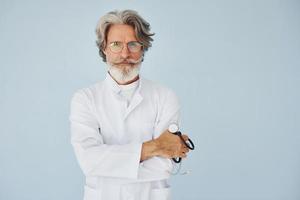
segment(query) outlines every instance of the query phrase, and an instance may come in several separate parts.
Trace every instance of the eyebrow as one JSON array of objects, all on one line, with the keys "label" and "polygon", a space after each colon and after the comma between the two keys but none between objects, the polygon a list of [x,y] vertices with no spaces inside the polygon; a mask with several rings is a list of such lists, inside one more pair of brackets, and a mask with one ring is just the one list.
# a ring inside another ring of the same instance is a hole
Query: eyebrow
[{"label": "eyebrow", "polygon": [[[124,43],[122,41],[114,40],[116,41],[111,41],[107,43],[119,42]],[[126,43],[133,42],[140,42],[136,40],[132,40]]]}]

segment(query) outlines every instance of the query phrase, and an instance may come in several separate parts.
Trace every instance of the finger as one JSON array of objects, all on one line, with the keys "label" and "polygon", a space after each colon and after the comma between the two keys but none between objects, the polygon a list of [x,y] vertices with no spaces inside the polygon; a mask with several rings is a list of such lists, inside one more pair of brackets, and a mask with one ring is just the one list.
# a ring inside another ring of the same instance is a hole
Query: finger
[{"label": "finger", "polygon": [[183,151],[180,156],[182,158],[186,158],[187,156]]},{"label": "finger", "polygon": [[186,141],[190,138],[186,135],[182,135],[182,136],[184,140],[185,141]]},{"label": "finger", "polygon": [[189,149],[186,147],[185,146],[182,150],[182,152],[187,153],[189,152]]},{"label": "finger", "polygon": [[173,155],[173,158],[177,157],[181,157],[183,153],[182,149],[178,149],[177,151],[174,151],[172,155]]},{"label": "finger", "polygon": [[168,154],[168,158],[174,158],[178,157],[178,155],[174,153],[170,154]]},{"label": "finger", "polygon": [[185,151],[186,153],[190,151],[190,149],[186,147],[185,146]]}]

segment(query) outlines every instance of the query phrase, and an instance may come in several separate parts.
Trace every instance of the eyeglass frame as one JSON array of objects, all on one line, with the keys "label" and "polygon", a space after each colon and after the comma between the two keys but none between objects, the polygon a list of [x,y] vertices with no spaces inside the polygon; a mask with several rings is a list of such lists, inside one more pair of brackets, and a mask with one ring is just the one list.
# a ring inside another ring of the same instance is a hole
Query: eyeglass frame
[{"label": "eyeglass frame", "polygon": [[[131,41],[126,43],[127,48],[130,53],[137,53],[141,51],[142,49],[143,51],[143,43],[142,43],[138,41]],[[123,42],[119,41],[113,41],[109,43],[108,46],[107,46],[112,53],[119,53],[123,51],[121,50],[123,50],[125,45],[124,44]],[[130,42],[131,43],[138,43],[140,45],[141,49],[139,51],[135,52],[131,51],[129,47]],[[116,42],[120,42],[118,43],[122,44],[122,48],[121,47],[120,51],[116,52],[111,49],[111,45]]]}]

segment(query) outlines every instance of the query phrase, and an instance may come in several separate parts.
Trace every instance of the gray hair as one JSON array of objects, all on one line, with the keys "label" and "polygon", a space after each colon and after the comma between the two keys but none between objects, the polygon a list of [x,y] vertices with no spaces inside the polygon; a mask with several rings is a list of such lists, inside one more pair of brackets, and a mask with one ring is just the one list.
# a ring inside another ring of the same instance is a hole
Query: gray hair
[{"label": "gray hair", "polygon": [[150,33],[150,24],[141,17],[136,11],[132,10],[124,10],[120,11],[117,10],[109,12],[108,13],[100,18],[97,25],[96,30],[97,39],[96,42],[97,45],[99,50],[99,54],[102,58],[105,63],[106,61],[106,56],[103,51],[106,47],[107,39],[107,34],[109,29],[111,25],[116,24],[122,24],[129,25],[133,27],[135,31],[135,35],[138,41],[142,43],[143,45],[143,54],[152,46],[151,42],[153,41],[152,35],[153,37],[154,33]]}]

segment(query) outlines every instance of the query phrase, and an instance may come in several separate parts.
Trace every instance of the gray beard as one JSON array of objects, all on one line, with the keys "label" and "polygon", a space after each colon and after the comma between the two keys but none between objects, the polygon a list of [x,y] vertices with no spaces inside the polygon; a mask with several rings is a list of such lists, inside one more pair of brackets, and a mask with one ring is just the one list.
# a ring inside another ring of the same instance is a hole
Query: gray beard
[{"label": "gray beard", "polygon": [[108,64],[108,70],[110,74],[118,83],[123,84],[132,80],[137,76],[139,75],[139,74],[141,63],[134,64],[133,66],[129,65],[122,66],[122,68],[120,68],[109,63]]}]

